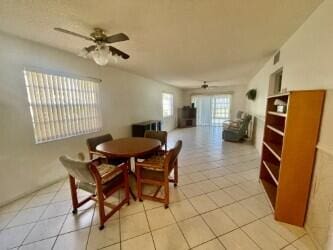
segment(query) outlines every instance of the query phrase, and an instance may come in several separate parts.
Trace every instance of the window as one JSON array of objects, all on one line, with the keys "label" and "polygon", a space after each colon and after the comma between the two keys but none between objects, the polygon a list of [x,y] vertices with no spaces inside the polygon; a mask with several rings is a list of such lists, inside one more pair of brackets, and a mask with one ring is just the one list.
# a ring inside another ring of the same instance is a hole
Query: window
[{"label": "window", "polygon": [[223,95],[204,95],[192,96],[192,102],[195,106],[197,110],[197,126],[222,126],[224,121],[230,119],[231,99],[231,94],[225,94]]},{"label": "window", "polygon": [[172,94],[164,93],[162,95],[163,116],[164,117],[168,117],[173,115],[173,96]]},{"label": "window", "polygon": [[98,131],[102,128],[99,100],[99,83],[89,80],[84,80],[61,76],[24,70],[25,81],[32,120],[35,139],[35,143],[41,143]]},{"label": "window", "polygon": [[222,95],[218,96],[214,96],[212,99],[212,125],[218,126],[222,126],[224,121],[228,119],[230,119],[230,106],[231,96],[229,95]]}]

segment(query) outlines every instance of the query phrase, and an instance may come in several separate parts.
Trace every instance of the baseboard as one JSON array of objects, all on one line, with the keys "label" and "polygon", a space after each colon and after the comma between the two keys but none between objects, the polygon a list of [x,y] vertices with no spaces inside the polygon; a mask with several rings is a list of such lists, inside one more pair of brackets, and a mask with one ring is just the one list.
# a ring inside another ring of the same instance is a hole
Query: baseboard
[{"label": "baseboard", "polygon": [[305,225],[305,226],[304,228],[307,233],[311,239],[314,243],[318,250],[324,250],[316,239],[312,233],[312,231],[308,228],[309,227]]},{"label": "baseboard", "polygon": [[67,176],[68,175],[63,175],[65,176],[60,177],[55,180],[49,182],[45,184],[39,186],[29,191],[23,193],[9,200],[3,201],[0,204],[0,208],[13,202],[25,197],[26,196],[45,188],[60,181],[65,179]]},{"label": "baseboard", "polygon": [[333,156],[333,148],[329,146],[323,144],[319,142],[316,147],[317,149],[322,151],[325,152],[325,153],[330,155]]},{"label": "baseboard", "polygon": [[[333,156],[333,151],[332,147],[325,145],[319,142],[316,147],[318,151],[322,151],[320,152],[327,154],[331,156]],[[312,232],[310,227],[306,224],[305,223],[305,227],[304,227],[309,236],[315,244],[317,248],[321,250],[323,249],[322,247],[316,238],[315,238],[313,233]],[[329,233],[328,231],[327,233]],[[327,245],[327,242],[326,243]]]}]

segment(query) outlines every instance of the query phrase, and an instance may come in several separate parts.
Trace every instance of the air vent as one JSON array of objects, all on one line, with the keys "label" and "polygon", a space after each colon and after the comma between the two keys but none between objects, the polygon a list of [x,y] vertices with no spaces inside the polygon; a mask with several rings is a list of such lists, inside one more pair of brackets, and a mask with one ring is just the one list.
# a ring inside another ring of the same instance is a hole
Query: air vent
[{"label": "air vent", "polygon": [[280,51],[278,51],[274,56],[274,65],[278,63],[280,59]]}]

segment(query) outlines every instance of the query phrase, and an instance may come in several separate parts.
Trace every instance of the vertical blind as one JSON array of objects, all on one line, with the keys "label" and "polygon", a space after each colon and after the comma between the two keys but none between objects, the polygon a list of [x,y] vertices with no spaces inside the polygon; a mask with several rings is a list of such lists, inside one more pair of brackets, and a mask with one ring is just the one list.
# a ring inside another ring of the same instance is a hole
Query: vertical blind
[{"label": "vertical blind", "polygon": [[163,117],[173,116],[173,96],[172,94],[164,93],[162,95],[162,103],[163,113]]},{"label": "vertical blind", "polygon": [[192,102],[195,106],[197,110],[197,126],[222,126],[224,121],[230,118],[231,98],[231,94],[225,94],[223,95],[202,95],[192,96]]},{"label": "vertical blind", "polygon": [[24,75],[33,126],[34,134],[36,143],[41,143],[93,132],[100,130],[102,126],[99,99],[99,83],[89,80],[85,80],[62,76],[54,75],[32,71],[24,70]]}]

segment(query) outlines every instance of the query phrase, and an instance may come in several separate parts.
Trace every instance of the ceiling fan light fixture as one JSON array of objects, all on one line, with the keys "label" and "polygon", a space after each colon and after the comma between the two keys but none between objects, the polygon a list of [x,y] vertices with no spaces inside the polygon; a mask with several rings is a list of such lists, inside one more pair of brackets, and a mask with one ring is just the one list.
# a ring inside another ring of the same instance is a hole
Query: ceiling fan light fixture
[{"label": "ceiling fan light fixture", "polygon": [[102,66],[106,65],[109,61],[109,58],[110,52],[108,47],[104,45],[97,45],[96,49],[90,53],[93,59],[97,64]]}]

